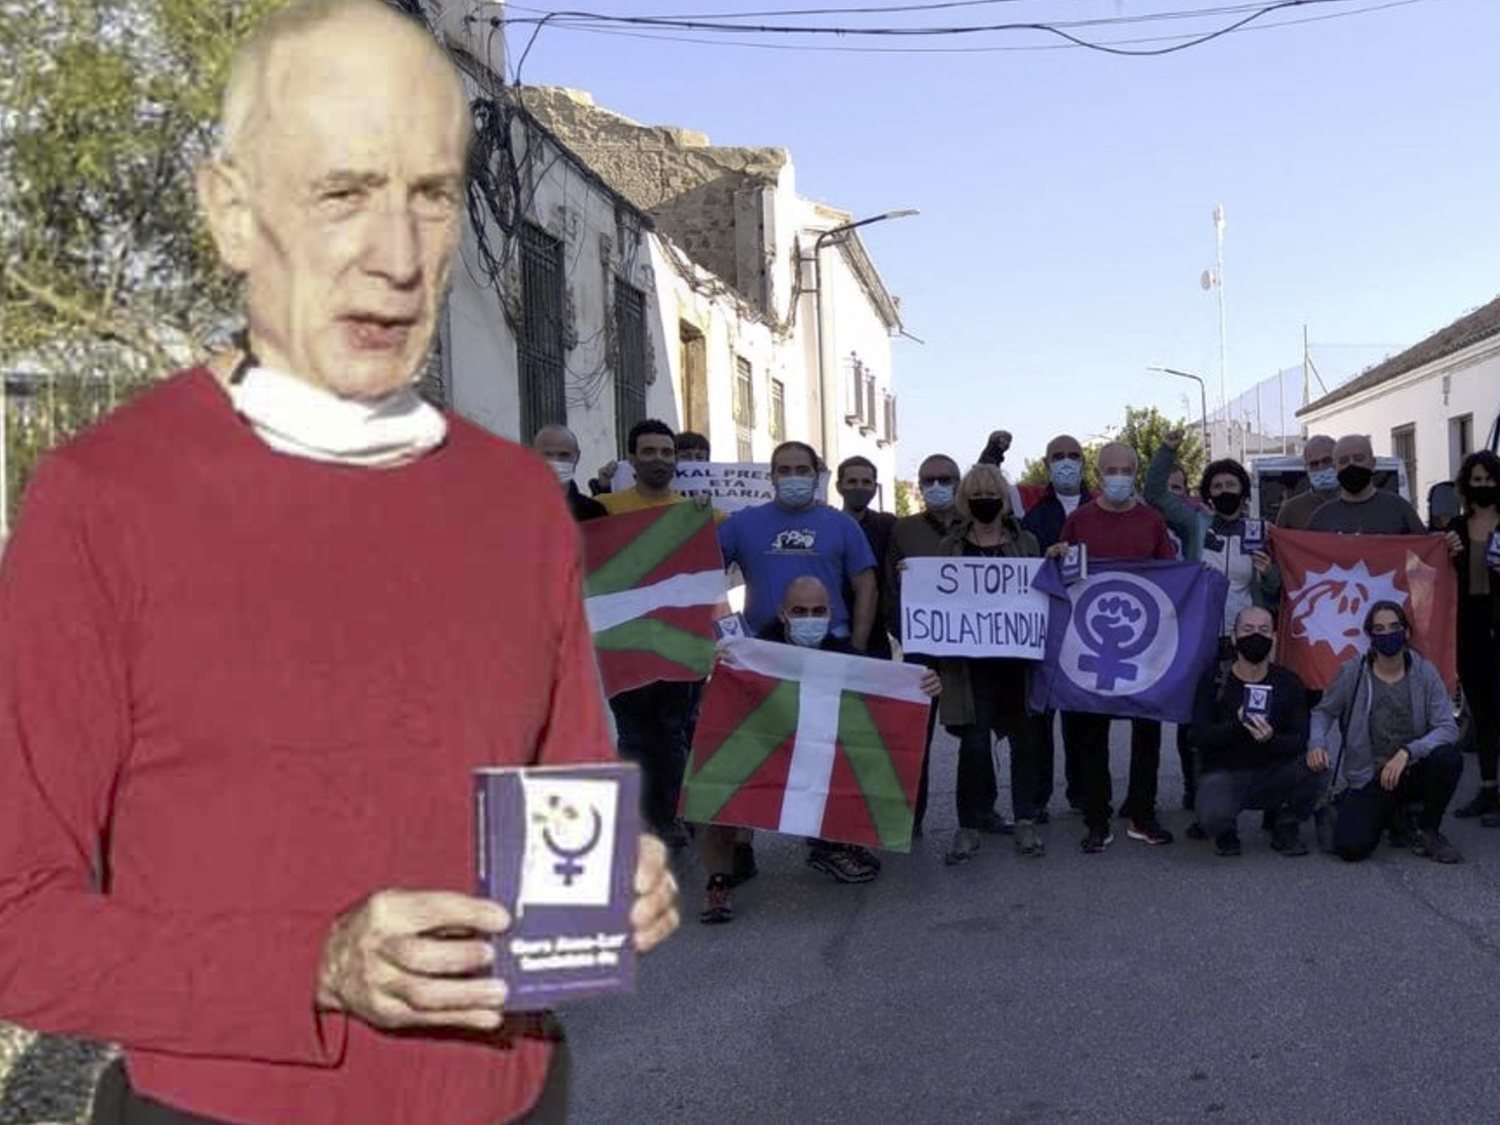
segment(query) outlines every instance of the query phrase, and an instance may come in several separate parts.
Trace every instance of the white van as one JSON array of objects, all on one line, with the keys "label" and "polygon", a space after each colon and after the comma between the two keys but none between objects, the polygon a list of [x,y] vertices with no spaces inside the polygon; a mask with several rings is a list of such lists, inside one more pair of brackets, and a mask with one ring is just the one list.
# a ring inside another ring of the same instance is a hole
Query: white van
[{"label": "white van", "polygon": [[[1273,522],[1282,503],[1291,496],[1306,490],[1306,471],[1301,456],[1266,456],[1252,458],[1250,464],[1251,486],[1251,510],[1260,518]],[[1411,496],[1405,460],[1395,457],[1377,457],[1374,480],[1377,486],[1397,493],[1410,502]]]}]

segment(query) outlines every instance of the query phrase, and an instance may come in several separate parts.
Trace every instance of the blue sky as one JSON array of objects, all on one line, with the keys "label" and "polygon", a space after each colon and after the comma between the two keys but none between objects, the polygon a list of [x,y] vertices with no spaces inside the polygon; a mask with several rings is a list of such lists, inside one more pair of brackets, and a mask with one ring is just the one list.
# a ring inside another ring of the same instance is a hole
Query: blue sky
[{"label": "blue sky", "polygon": [[[1422,0],[1367,14],[1238,34],[1164,58],[1119,58],[1077,49],[967,54],[867,54],[756,50],[654,41],[544,27],[524,66],[523,81],[588,89],[600,104],[648,124],[675,124],[706,132],[714,143],[788,147],[802,193],[863,215],[912,205],[921,216],[872,226],[865,238],[890,288],[900,296],[909,330],[927,342],[894,344],[903,472],[935,450],[972,458],[994,426],[1016,434],[1011,464],[1040,452],[1049,436],[1064,429],[1084,438],[1121,422],[1126,405],[1155,405],[1175,415],[1197,416],[1196,387],[1144,369],[1158,363],[1205,374],[1213,407],[1219,381],[1217,301],[1198,282],[1214,259],[1213,205],[1224,203],[1229,396],[1301,360],[1302,324],[1308,323],[1314,360],[1330,384],[1415,341],[1500,293],[1500,151],[1495,132],[1500,5],[1492,0]],[[1134,15],[1218,6],[1232,0],[1016,0],[905,18],[930,25]],[[596,0],[566,5],[611,14],[668,14],[853,6],[857,0]],[[1095,39],[1214,27],[1232,16],[1194,23],[1095,29]],[[1273,16],[1273,20],[1369,8],[1382,0],[1348,0]],[[982,42],[1034,47],[1051,41],[1028,32]],[[511,34],[514,53],[530,28]]]}]

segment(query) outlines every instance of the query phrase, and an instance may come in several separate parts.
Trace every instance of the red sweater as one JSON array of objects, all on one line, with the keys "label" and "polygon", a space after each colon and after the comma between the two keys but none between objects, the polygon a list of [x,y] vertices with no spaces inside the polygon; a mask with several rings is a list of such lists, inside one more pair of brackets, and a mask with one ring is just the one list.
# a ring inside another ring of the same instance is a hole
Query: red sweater
[{"label": "red sweater", "polygon": [[1090,560],[1118,559],[1123,560],[1176,559],[1176,552],[1168,535],[1165,520],[1155,509],[1139,501],[1129,509],[1122,512],[1110,511],[1094,501],[1079,506],[1065,521],[1060,538],[1067,543],[1081,543],[1086,547]]},{"label": "red sweater", "polygon": [[538,1098],[551,1048],[518,1016],[498,1035],[384,1034],[350,1018],[314,1012],[316,973],[325,936],[337,913],[382,887],[472,890],[469,770],[481,765],[613,758],[581,596],[577,535],[553,476],[537,457],[453,418],[447,445],[416,463],[386,471],[321,464],[271,452],[238,420],[209,372],[181,373],[47,459],[36,475],[0,572],[0,1017],[48,1031],[121,1042],[137,1090],[181,1109],[235,1122],[492,1123],[524,1112]]}]

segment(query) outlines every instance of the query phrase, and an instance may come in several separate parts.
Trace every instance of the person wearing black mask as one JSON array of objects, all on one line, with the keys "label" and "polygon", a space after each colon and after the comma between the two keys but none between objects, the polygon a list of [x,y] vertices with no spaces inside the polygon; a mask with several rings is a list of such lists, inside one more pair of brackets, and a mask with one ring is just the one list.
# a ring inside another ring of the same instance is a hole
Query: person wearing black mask
[{"label": "person wearing black mask", "polygon": [[[1040,857],[1045,848],[1037,831],[1040,757],[1035,722],[1026,709],[1030,661],[1010,658],[943,659],[937,664],[944,688],[939,704],[939,718],[960,742],[955,790],[958,826],[944,861],[952,866],[968,862],[980,848],[981,833],[997,833],[1004,827],[994,806],[998,796],[993,754],[995,738],[1004,738],[1010,746],[1010,784],[1015,820],[1015,846],[1022,856]],[[962,557],[1038,557],[1041,553],[1035,537],[1022,529],[1009,511],[1004,479],[996,467],[981,464],[970,469],[961,482],[957,498],[961,519],[943,540],[938,554]]]},{"label": "person wearing black mask", "polygon": [[[1346,661],[1312,713],[1307,764],[1317,774],[1332,769],[1334,786],[1347,786],[1334,802],[1333,852],[1348,862],[1363,860],[1373,853],[1386,826],[1392,825],[1392,842],[1439,863],[1461,863],[1462,857],[1441,832],[1441,821],[1457,787],[1464,764],[1457,746],[1458,731],[1449,694],[1435,665],[1409,647],[1410,625],[1403,606],[1390,600],[1372,604],[1363,626],[1371,648],[1363,659]],[[1343,745],[1334,761],[1329,756],[1330,735],[1336,727],[1343,733]],[[1414,832],[1408,829],[1406,810],[1414,803],[1422,807]]]},{"label": "person wearing black mask", "polygon": [[1396,493],[1377,487],[1374,481],[1375,458],[1370,439],[1364,435],[1349,435],[1338,439],[1334,449],[1334,466],[1338,475],[1339,494],[1316,510],[1307,524],[1307,530],[1362,534],[1424,534],[1428,531],[1419,515],[1409,502]]},{"label": "person wearing black mask", "polygon": [[995,430],[990,434],[986,445],[977,459],[978,464],[992,465],[1001,471],[1006,497],[1009,502],[1009,508],[1015,519],[1020,520],[1025,514],[1026,510],[1019,490],[1009,476],[1004,473],[1002,466],[1013,439],[1011,433],[1006,430]]},{"label": "person wearing black mask", "polygon": [[1455,483],[1463,504],[1463,512],[1452,520],[1446,530],[1460,589],[1458,613],[1458,677],[1472,713],[1481,780],[1478,795],[1454,813],[1461,818],[1480,817],[1484,827],[1500,827],[1500,798],[1497,794],[1497,774],[1500,770],[1500,457],[1488,450],[1471,453],[1462,464]]},{"label": "person wearing black mask", "polygon": [[1300,825],[1311,816],[1322,785],[1303,757],[1309,733],[1309,712],[1304,685],[1292,671],[1270,662],[1275,640],[1273,617],[1265,608],[1251,607],[1239,611],[1232,629],[1234,659],[1225,672],[1205,676],[1196,698],[1193,731],[1202,760],[1196,807],[1203,833],[1213,838],[1220,856],[1238,856],[1242,850],[1235,821],[1244,809],[1263,809],[1272,819],[1272,848],[1286,856],[1302,856],[1308,851],[1300,836]]},{"label": "person wearing black mask", "polygon": [[[865,534],[876,560],[877,600],[877,615],[866,652],[870,656],[889,660],[894,653],[887,627],[889,619],[887,562],[889,555],[892,531],[896,522],[895,514],[870,509],[878,493],[878,473],[874,462],[857,455],[844,460],[838,467],[835,486],[843,501],[843,511],[858,523]],[[845,587],[845,604],[853,605],[853,587]]]}]

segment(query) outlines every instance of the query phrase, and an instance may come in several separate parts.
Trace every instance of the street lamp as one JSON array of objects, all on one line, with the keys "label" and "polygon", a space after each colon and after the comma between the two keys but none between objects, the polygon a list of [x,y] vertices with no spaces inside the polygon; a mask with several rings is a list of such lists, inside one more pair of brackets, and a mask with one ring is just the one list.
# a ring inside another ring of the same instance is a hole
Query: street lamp
[{"label": "street lamp", "polygon": [[1206,392],[1204,380],[1198,375],[1164,366],[1149,366],[1148,370],[1193,380],[1199,385],[1200,392],[1201,426],[1205,457],[1209,455],[1209,434],[1206,405]]},{"label": "street lamp", "polygon": [[821,263],[821,254],[826,241],[860,227],[884,221],[919,215],[918,209],[907,208],[888,211],[874,216],[842,224],[819,233],[813,244],[812,259],[814,274],[813,292],[816,303],[815,325],[817,374],[820,408],[822,453],[825,459],[835,458],[835,451],[832,447],[833,433],[830,427],[830,397],[828,385],[827,336],[824,324],[824,308]]}]

